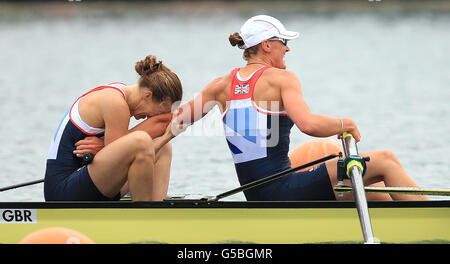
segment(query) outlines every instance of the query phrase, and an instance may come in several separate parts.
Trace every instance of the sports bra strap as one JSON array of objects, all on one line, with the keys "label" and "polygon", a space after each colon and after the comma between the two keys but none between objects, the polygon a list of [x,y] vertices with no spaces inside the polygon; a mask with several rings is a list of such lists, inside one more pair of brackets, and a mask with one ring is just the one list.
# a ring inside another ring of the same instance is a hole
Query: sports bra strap
[{"label": "sports bra strap", "polygon": [[238,72],[241,68],[235,68],[231,73],[231,78],[232,78],[230,90],[230,100],[239,100],[248,98],[252,98],[255,85],[262,73],[267,69],[271,67],[272,66],[265,66],[261,68],[252,73],[250,78],[245,80],[240,80],[237,76]]}]

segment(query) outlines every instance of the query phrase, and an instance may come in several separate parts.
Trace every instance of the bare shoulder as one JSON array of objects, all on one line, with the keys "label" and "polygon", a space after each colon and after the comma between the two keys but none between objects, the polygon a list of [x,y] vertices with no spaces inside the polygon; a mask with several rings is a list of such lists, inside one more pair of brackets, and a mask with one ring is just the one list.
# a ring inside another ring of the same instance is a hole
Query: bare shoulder
[{"label": "bare shoulder", "polygon": [[298,86],[300,85],[300,81],[296,74],[292,71],[282,69],[274,68],[270,68],[265,71],[264,74],[265,79],[270,82],[270,84],[274,86],[278,86],[281,88],[294,86]]},{"label": "bare shoulder", "polygon": [[222,101],[226,100],[227,96],[227,92],[229,91],[228,87],[230,87],[230,74],[229,74],[216,78],[209,83],[208,84],[202,91],[202,94],[205,99],[210,100]]},{"label": "bare shoulder", "polygon": [[106,121],[109,120],[115,120],[119,122],[126,123],[128,120],[129,122],[130,114],[128,106],[121,93],[112,89],[104,89],[98,91],[92,92],[87,94],[80,99],[79,104],[78,110],[80,115],[84,122],[93,127],[105,127]]},{"label": "bare shoulder", "polygon": [[272,67],[272,68],[267,69],[264,73],[265,75],[274,79],[280,79],[291,78],[298,79],[298,78],[294,72],[292,71]]},{"label": "bare shoulder", "polygon": [[95,93],[95,97],[93,97],[93,98],[99,107],[104,111],[112,111],[115,113],[123,112],[129,114],[129,109],[128,105],[121,92],[114,89],[105,89],[98,91]]},{"label": "bare shoulder", "polygon": [[222,91],[223,91],[224,87],[226,87],[230,82],[230,74],[229,74],[216,78],[209,83],[205,88],[206,89],[207,89],[214,92],[216,94]]},{"label": "bare shoulder", "polygon": [[104,99],[100,101],[109,101],[113,103],[121,105],[126,104],[126,102],[123,95],[120,91],[113,89],[105,89],[98,91],[96,95],[100,98]]}]

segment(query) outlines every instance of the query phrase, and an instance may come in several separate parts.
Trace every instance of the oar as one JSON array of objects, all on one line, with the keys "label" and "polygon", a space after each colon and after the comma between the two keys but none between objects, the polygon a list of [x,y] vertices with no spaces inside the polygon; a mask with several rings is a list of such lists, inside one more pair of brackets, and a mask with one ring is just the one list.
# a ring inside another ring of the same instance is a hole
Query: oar
[{"label": "oar", "polygon": [[235,194],[239,192],[248,190],[255,187],[265,184],[280,178],[290,174],[290,173],[312,166],[321,163],[339,156],[336,154],[332,154],[319,159],[318,159],[302,165],[292,168],[286,170],[272,175],[252,182],[246,184],[239,187],[212,197],[208,197],[208,201],[217,201],[224,198]]},{"label": "oar", "polygon": [[44,179],[39,179],[41,180],[36,180],[19,184],[8,186],[9,187],[0,188],[0,192],[6,191],[9,190],[18,188],[23,187],[40,183],[44,182]]},{"label": "oar", "polygon": [[[365,194],[362,176],[363,172],[361,168],[363,166],[356,161],[352,162],[353,163],[348,163],[347,167],[348,176],[350,177],[353,189],[353,193],[360,222],[364,239],[366,244],[372,244],[376,243],[374,237],[370,218],[366,196]],[[359,157],[356,141],[350,133],[344,131],[342,141],[344,152],[345,158]]]},{"label": "oar", "polygon": [[[0,188],[0,192],[18,188],[32,185],[44,182],[44,179],[39,179],[41,180],[36,180],[19,184],[13,185],[6,187]],[[94,154],[90,153],[84,153],[82,159],[82,164],[85,165],[91,163],[94,157]]]}]

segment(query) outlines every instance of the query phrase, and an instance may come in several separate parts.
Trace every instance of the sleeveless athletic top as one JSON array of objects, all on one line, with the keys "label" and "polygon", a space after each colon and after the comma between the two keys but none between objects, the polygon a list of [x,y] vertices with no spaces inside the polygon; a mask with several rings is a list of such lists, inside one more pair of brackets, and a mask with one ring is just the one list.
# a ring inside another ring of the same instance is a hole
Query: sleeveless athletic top
[{"label": "sleeveless athletic top", "polygon": [[78,141],[88,136],[96,136],[101,137],[104,133],[104,128],[95,128],[88,125],[83,121],[79,113],[78,108],[79,102],[82,97],[92,92],[107,88],[112,88],[120,91],[126,100],[125,92],[120,88],[127,85],[117,82],[115,83],[111,83],[107,85],[97,87],[87,92],[78,98],[63,118],[60,123],[55,134],[48,153],[47,159],[51,160],[55,160],[65,165],[74,164],[73,160],[74,158],[72,153],[75,149],[74,144]]},{"label": "sleeveless athletic top", "polygon": [[[246,78],[241,78],[239,74],[239,68],[234,69],[231,73],[230,104],[223,118],[223,123],[227,142],[233,157],[237,174],[241,185],[273,174],[280,171],[290,168],[290,161],[288,156],[290,131],[294,123],[287,114],[287,111],[275,112],[266,110],[259,106],[254,102],[253,95],[256,83],[263,72],[271,67],[267,66],[259,69]],[[247,198],[252,190],[244,192]],[[262,101],[259,105],[264,105]]]},{"label": "sleeveless athletic top", "polygon": [[55,133],[48,152],[47,158],[46,181],[52,182],[56,184],[61,181],[62,181],[73,172],[82,167],[82,159],[73,154],[73,152],[76,148],[74,143],[89,136],[95,136],[100,137],[104,136],[104,128],[95,128],[88,125],[82,120],[78,110],[78,105],[81,98],[89,93],[107,88],[112,88],[120,91],[126,100],[125,92],[120,88],[125,86],[125,84],[116,82],[106,85],[97,87],[79,97],[72,106],[66,113],[60,123]]}]

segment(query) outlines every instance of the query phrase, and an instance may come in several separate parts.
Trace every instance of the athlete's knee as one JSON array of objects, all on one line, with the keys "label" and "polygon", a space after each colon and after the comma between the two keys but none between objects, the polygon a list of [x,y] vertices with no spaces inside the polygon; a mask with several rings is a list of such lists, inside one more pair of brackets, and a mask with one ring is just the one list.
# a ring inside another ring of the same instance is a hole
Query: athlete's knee
[{"label": "athlete's knee", "polygon": [[383,161],[389,161],[394,162],[399,164],[399,161],[395,154],[392,151],[388,150],[382,150],[378,153],[379,155]]},{"label": "athlete's knee", "polygon": [[136,162],[152,164],[155,163],[155,154],[153,150],[154,149],[146,149],[148,150],[138,152],[135,154],[135,158],[134,161]]},{"label": "athlete's knee", "polygon": [[136,131],[130,134],[131,138],[132,136],[131,140],[136,157],[140,159],[145,158],[154,160],[155,156],[152,138],[151,138],[149,134],[144,131]]},{"label": "athlete's knee", "polygon": [[136,131],[129,134],[129,135],[131,138],[132,144],[135,145],[140,148],[147,148],[148,146],[153,147],[153,144],[152,139],[148,133],[144,131]]}]

